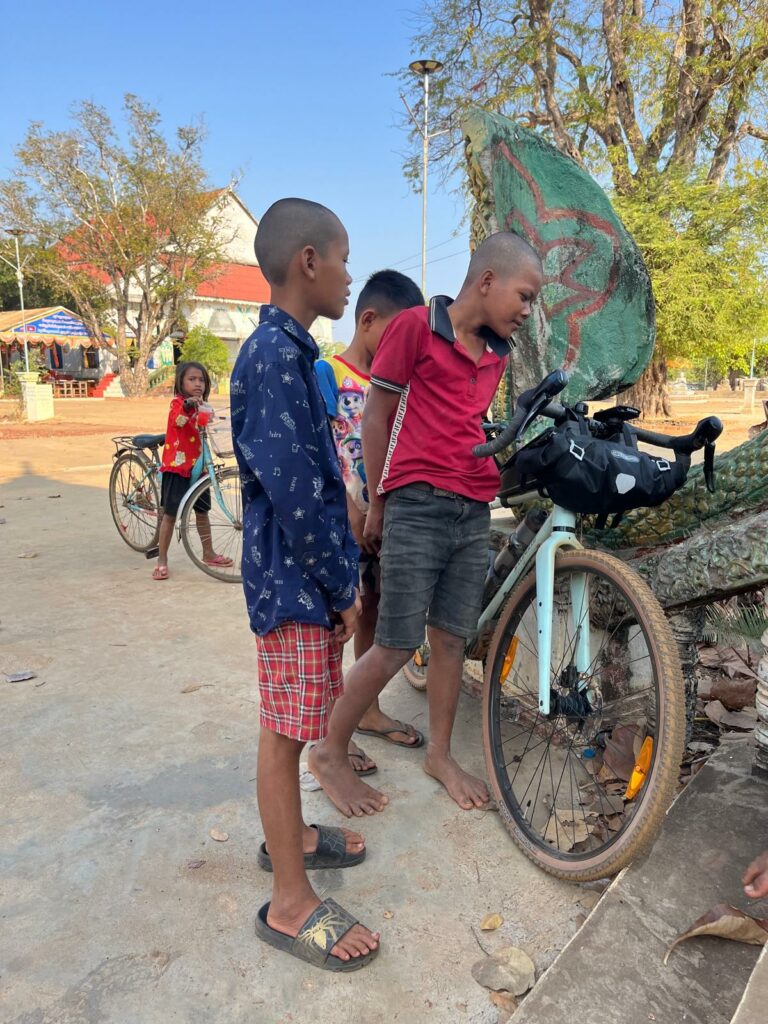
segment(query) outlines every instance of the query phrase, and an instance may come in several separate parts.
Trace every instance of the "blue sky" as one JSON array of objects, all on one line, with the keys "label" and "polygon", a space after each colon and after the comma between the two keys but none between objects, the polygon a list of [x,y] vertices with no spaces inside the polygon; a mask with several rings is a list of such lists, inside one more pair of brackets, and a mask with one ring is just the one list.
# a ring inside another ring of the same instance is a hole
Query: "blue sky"
[{"label": "blue sky", "polygon": [[[420,281],[421,197],[411,191],[402,174],[402,154],[408,145],[405,130],[398,125],[402,108],[397,80],[386,76],[414,58],[409,42],[420,0],[374,6],[358,2],[210,3],[136,0],[132,5],[37,2],[7,5],[3,18],[3,49],[7,62],[16,53],[20,72],[4,75],[0,144],[0,174],[6,176],[29,121],[40,120],[49,128],[65,127],[72,104],[87,97],[118,115],[123,93],[132,92],[158,107],[169,130],[202,114],[209,129],[204,158],[212,185],[225,185],[233,174],[242,175],[239,194],[257,217],[280,195],[300,195],[327,204],[339,214],[350,233],[353,286],[350,309],[367,273],[393,265]],[[463,201],[433,175],[429,198],[427,290],[454,294],[463,277],[468,251]],[[349,341],[353,327],[349,311],[334,331],[339,340]]]}]

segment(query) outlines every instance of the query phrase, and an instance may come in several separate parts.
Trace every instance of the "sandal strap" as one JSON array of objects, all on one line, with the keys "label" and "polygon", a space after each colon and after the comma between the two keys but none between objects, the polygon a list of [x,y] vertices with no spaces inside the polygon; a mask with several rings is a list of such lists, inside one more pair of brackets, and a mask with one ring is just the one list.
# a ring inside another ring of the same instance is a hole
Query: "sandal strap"
[{"label": "sandal strap", "polygon": [[340,864],[346,856],[346,838],[341,828],[319,825],[311,825],[318,831],[318,842],[315,854],[326,859],[331,859]]},{"label": "sandal strap", "polygon": [[325,898],[306,920],[299,931],[293,943],[292,952],[298,957],[317,966],[323,966],[328,959],[334,946],[358,921],[355,917],[343,908],[331,898]]}]

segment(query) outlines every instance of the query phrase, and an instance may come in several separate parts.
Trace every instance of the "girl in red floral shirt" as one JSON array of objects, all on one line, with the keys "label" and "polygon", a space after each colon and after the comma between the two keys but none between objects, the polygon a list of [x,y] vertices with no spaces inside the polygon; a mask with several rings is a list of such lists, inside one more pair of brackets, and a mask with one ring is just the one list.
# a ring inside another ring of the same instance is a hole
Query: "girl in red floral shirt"
[{"label": "girl in red floral shirt", "polygon": [[[189,488],[192,471],[203,449],[198,426],[198,416],[209,396],[211,385],[209,374],[202,364],[195,362],[182,362],[177,367],[174,388],[174,396],[170,408],[162,459],[161,503],[163,514],[160,527],[158,564],[152,575],[153,580],[168,580],[167,556],[180,503]],[[214,552],[209,515],[211,506],[209,494],[204,494],[195,504],[196,525],[203,548],[203,559],[208,565],[231,566],[232,560]]]}]

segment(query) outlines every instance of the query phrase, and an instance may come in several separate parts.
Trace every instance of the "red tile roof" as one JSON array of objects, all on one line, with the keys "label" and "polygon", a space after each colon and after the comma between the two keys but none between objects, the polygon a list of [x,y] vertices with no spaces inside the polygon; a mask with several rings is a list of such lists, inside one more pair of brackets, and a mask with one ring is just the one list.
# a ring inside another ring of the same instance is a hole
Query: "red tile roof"
[{"label": "red tile roof", "polygon": [[200,284],[196,290],[196,296],[253,303],[269,302],[270,288],[259,267],[234,263],[216,263],[210,269],[208,279]]}]

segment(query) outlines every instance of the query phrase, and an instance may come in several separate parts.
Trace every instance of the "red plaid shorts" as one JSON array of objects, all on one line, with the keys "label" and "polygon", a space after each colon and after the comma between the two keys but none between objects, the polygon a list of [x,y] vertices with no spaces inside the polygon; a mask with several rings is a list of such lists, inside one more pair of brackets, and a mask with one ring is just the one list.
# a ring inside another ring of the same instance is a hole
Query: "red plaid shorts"
[{"label": "red plaid shorts", "polygon": [[279,734],[304,742],[319,741],[326,736],[332,702],[343,693],[342,650],[331,632],[319,625],[291,622],[285,622],[263,636],[256,636],[258,677],[260,700],[260,725]]}]

